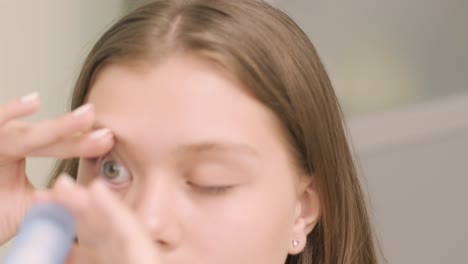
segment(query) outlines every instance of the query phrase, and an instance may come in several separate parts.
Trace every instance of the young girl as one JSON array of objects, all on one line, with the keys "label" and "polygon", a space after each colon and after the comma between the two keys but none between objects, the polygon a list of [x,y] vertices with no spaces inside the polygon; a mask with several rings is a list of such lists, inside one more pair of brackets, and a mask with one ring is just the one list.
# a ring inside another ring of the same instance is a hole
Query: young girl
[{"label": "young girl", "polygon": [[[285,14],[262,1],[248,0],[200,0],[180,1],[163,0],[150,3],[128,14],[109,29],[95,45],[86,60],[74,90],[71,108],[73,112],[57,119],[34,124],[21,123],[15,119],[35,112],[40,105],[36,94],[8,103],[0,109],[0,183],[1,192],[0,243],[14,236],[23,215],[33,202],[51,199],[62,204],[72,212],[77,222],[77,244],[70,254],[69,263],[155,263],[166,264],[189,263],[199,264],[238,263],[298,264],[377,263],[376,248],[365,202],[345,133],[342,114],[328,77],[312,44],[301,29]],[[54,174],[54,189],[42,192],[34,190],[24,174],[25,156],[52,156],[62,159]],[[65,172],[77,181],[77,186],[66,176],[57,177]]]}]

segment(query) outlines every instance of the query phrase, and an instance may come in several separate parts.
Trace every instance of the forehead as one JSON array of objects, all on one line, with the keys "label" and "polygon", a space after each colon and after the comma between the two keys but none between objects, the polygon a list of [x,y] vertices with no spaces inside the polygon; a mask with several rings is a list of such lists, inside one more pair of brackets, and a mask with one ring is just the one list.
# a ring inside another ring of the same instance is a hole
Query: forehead
[{"label": "forehead", "polygon": [[137,66],[130,64],[115,64],[107,66],[99,73],[91,89],[88,100],[95,105],[98,119],[102,126],[111,128],[119,140],[143,147],[157,146],[160,150],[172,148],[176,144],[189,144],[201,141],[224,141],[245,143],[257,148],[263,148],[271,141],[278,141],[273,114],[264,106],[247,93],[245,89],[214,65],[199,59],[188,57],[172,57],[157,65]]}]

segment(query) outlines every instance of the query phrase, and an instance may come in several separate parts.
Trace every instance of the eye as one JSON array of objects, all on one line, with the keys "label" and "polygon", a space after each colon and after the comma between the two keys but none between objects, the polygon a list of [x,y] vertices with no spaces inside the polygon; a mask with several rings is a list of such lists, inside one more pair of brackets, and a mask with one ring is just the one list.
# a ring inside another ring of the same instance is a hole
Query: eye
[{"label": "eye", "polygon": [[221,195],[227,192],[233,188],[234,186],[227,185],[225,186],[214,186],[200,185],[193,183],[189,182],[188,184],[196,191],[202,194],[211,195]]},{"label": "eye", "polygon": [[101,176],[108,182],[115,185],[121,185],[127,182],[131,179],[131,176],[129,172],[123,165],[119,164],[116,160],[111,157],[106,157],[100,162],[99,167],[100,176]]}]

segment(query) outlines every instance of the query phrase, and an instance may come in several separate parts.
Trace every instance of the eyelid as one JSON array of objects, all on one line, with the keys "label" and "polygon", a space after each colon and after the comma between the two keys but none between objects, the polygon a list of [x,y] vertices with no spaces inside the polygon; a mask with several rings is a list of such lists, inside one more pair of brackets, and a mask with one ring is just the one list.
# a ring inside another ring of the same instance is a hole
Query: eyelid
[{"label": "eyelid", "polygon": [[232,180],[239,180],[239,175],[245,174],[243,170],[239,171],[239,167],[232,167],[232,164],[228,163],[212,161],[208,161],[206,162],[202,162],[193,166],[190,170],[191,170],[188,176],[188,178],[197,182],[211,182],[211,185],[216,185],[217,181],[219,183],[226,182],[227,179]]},{"label": "eyelid", "polygon": [[[96,157],[82,158],[84,160],[90,163],[95,164],[103,160],[105,157],[110,156],[115,157],[115,151],[113,149],[108,152]],[[118,160],[118,157],[117,158]]]},{"label": "eyelid", "polygon": [[225,193],[235,187],[235,185],[212,185],[214,186],[206,185],[201,185],[191,182],[188,183],[188,184],[197,191],[203,193],[203,194],[214,195],[220,195]]},{"label": "eyelid", "polygon": [[115,147],[108,152],[102,155],[97,158],[97,161],[103,161],[104,159],[109,157],[113,159],[120,164],[125,166],[126,167],[127,167],[126,162],[125,164],[124,159],[121,158],[121,155],[120,155],[118,150]]}]

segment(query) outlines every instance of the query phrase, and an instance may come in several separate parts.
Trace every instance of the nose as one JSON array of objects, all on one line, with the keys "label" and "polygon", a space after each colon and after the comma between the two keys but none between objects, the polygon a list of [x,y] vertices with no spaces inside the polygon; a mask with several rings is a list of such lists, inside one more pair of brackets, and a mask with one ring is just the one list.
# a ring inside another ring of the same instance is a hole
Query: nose
[{"label": "nose", "polygon": [[177,201],[176,188],[169,183],[164,181],[161,177],[149,176],[144,178],[145,180],[136,185],[134,204],[133,206],[136,214],[140,221],[146,228],[157,245],[159,247],[163,250],[169,250],[175,248],[180,243],[182,235],[181,227],[177,215],[178,208]]}]

